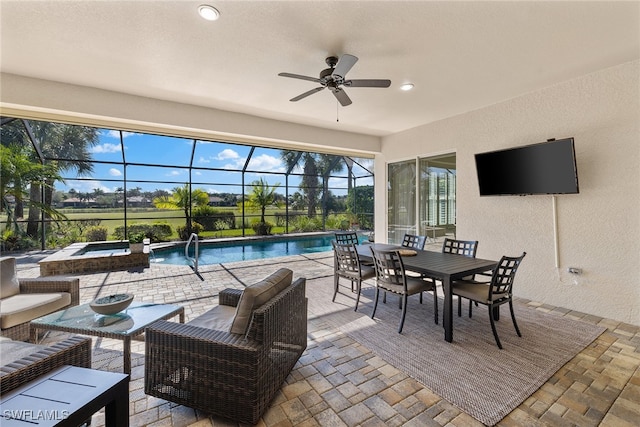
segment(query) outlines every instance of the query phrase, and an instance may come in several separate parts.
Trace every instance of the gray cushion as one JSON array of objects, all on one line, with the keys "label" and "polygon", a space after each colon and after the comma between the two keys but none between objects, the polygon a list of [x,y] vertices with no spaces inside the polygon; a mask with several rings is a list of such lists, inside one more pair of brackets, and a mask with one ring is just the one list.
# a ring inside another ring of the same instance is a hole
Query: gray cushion
[{"label": "gray cushion", "polygon": [[292,270],[284,268],[282,268],[259,282],[244,289],[237,306],[235,316],[230,331],[232,333],[241,334],[245,334],[248,327],[252,312],[261,306],[286,288],[292,284]]},{"label": "gray cushion", "polygon": [[19,293],[19,284],[16,272],[16,261],[14,257],[4,257],[0,259],[0,299],[9,297]]},{"label": "gray cushion", "polygon": [[1,329],[5,329],[22,324],[62,309],[71,304],[71,293],[63,292],[46,293],[19,294],[3,299],[0,305],[0,325]]},{"label": "gray cushion", "polygon": [[188,322],[189,325],[197,326],[209,329],[227,332],[229,332],[236,312],[236,307],[222,305],[218,305],[205,313]]}]

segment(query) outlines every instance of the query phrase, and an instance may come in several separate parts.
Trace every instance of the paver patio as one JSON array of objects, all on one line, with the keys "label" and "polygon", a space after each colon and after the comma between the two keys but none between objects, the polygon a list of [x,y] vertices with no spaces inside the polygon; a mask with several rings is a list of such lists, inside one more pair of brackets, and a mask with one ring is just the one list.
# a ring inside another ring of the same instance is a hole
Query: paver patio
[{"label": "paver patio", "polygon": [[[348,336],[333,329],[321,319],[309,318],[308,347],[260,423],[265,426],[482,426],[478,422],[380,358]],[[499,424],[507,426],[531,425],[536,426],[637,426],[640,419],[640,327],[530,301],[529,305],[543,311],[605,326],[608,330],[581,352]],[[228,287],[242,288],[259,280],[285,263],[298,276],[312,278],[332,276],[333,254],[325,252],[265,260],[201,266],[199,276],[186,266],[152,264],[150,268],[80,275],[81,302],[88,302],[99,296],[122,292],[134,292],[137,301],[180,304],[184,306],[187,321],[206,311],[210,306],[216,304],[219,291]],[[238,424],[143,394],[143,368],[144,341],[133,341],[132,350],[134,357],[130,386],[131,426],[234,426]],[[39,275],[37,261],[51,252],[33,252],[17,256],[19,277],[35,277]],[[109,359],[109,353],[122,350],[120,341],[93,338],[96,355]],[[101,412],[93,417],[92,426],[103,426],[105,413]],[[58,341],[60,333],[49,333],[44,342]],[[111,356],[114,361],[122,358]]]}]

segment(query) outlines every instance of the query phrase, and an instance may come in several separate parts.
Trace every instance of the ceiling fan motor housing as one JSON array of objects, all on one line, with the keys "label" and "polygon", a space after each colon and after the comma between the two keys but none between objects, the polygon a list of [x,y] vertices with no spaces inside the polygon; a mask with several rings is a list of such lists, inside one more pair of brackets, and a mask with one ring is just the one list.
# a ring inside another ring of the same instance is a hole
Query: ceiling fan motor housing
[{"label": "ceiling fan motor housing", "polygon": [[319,73],[319,78],[315,78],[303,75],[288,73],[279,73],[280,76],[305,80],[315,82],[321,85],[289,100],[295,102],[305,98],[328,87],[342,106],[350,105],[352,101],[341,86],[344,85],[350,87],[378,87],[385,88],[390,86],[390,80],[373,79],[345,80],[345,76],[358,60],[355,56],[347,54],[343,54],[340,58],[333,56],[326,57],[325,61],[329,67],[323,70]]},{"label": "ceiling fan motor housing", "polygon": [[321,84],[328,87],[332,88],[336,88],[340,85],[344,83],[344,79],[341,77],[333,74],[334,68],[328,68],[321,71],[319,76]]}]

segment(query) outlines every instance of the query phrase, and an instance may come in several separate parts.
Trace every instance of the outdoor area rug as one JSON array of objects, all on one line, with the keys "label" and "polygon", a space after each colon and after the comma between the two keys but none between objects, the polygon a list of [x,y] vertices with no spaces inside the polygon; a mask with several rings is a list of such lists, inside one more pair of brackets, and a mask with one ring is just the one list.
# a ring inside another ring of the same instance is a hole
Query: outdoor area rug
[{"label": "outdoor area rug", "polygon": [[[454,342],[445,342],[442,321],[443,304],[441,289],[439,304],[440,318],[439,325],[434,324],[433,298],[431,293],[424,293],[422,305],[417,294],[410,297],[402,335],[397,332],[401,315],[397,295],[388,295],[386,304],[382,303],[381,294],[375,319],[370,318],[373,307],[374,290],[371,284],[364,283],[358,311],[354,312],[355,294],[343,285],[335,302],[331,302],[333,291],[333,277],[307,280],[307,294],[309,301],[309,318],[320,317],[372,351],[388,363],[404,372],[443,398],[486,425],[495,425],[547,381],[555,372],[598,337],[606,329],[553,314],[546,314],[520,303],[514,303],[516,319],[523,337],[517,337],[507,306],[502,307],[500,321],[496,322],[503,349],[498,348],[493,337],[486,307],[473,307],[473,317],[468,319],[468,301],[463,302],[463,317],[457,317],[457,301],[454,300]],[[341,280],[345,285],[350,286],[349,281]]]}]

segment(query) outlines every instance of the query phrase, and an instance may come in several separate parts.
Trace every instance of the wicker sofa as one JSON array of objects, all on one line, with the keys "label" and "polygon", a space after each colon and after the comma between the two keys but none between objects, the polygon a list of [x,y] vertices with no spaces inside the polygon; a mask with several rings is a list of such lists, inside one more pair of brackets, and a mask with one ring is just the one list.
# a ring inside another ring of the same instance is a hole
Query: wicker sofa
[{"label": "wicker sofa", "polygon": [[44,277],[25,279],[18,279],[16,273],[16,260],[12,257],[1,257],[0,262],[0,335],[14,340],[27,341],[29,337],[29,322],[34,319],[74,305],[79,305],[79,279],[66,277]]},{"label": "wicker sofa", "polygon": [[86,337],[72,336],[58,343],[45,346],[16,341],[0,336],[0,394],[6,393],[48,372],[65,365],[70,365],[91,368],[91,339]]},{"label": "wicker sofa", "polygon": [[242,290],[226,289],[219,293],[219,305],[199,317],[185,324],[163,321],[156,322],[145,330],[145,393],[235,421],[254,424],[258,421],[306,348],[307,342],[307,300],[305,296],[306,280],[302,277],[292,282],[292,270],[280,269],[263,280]]}]

